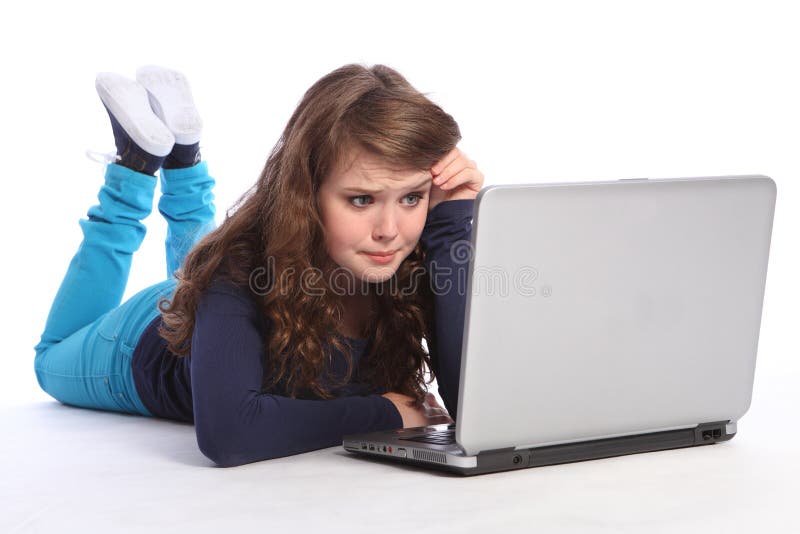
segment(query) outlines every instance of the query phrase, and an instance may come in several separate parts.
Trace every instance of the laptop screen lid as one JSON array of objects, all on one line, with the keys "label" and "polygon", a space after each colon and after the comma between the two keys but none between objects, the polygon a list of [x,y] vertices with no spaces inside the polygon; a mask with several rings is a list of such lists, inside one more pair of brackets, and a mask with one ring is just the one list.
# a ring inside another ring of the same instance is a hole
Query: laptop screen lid
[{"label": "laptop screen lid", "polygon": [[508,447],[525,448],[690,427],[702,422],[738,420],[750,405],[775,199],[775,183],[765,175],[578,183],[487,186],[476,199],[468,282],[456,438],[467,455]]}]

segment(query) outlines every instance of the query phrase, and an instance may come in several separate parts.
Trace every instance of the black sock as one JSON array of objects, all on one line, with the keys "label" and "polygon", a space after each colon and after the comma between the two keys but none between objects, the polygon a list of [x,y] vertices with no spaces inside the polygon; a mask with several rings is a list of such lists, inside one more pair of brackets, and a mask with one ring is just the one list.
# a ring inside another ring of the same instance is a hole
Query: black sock
[{"label": "black sock", "polygon": [[106,108],[111,121],[112,129],[119,158],[116,163],[120,165],[144,174],[155,175],[155,173],[161,166],[165,158],[161,156],[157,156],[150,154],[136,144],[125,131],[110,111]]},{"label": "black sock", "polygon": [[175,144],[170,154],[165,157],[162,167],[166,169],[172,169],[187,168],[193,166],[201,161],[201,157],[199,149],[199,142],[191,145],[187,145]]}]

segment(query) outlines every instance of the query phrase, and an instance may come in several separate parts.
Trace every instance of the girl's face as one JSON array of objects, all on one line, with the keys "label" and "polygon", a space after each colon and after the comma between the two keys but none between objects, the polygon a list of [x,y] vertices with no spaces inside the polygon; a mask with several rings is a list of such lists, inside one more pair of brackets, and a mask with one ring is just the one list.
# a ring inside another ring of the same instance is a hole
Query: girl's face
[{"label": "girl's face", "polygon": [[428,199],[432,182],[431,171],[405,170],[393,168],[367,152],[360,150],[350,154],[342,164],[323,180],[318,193],[318,202],[326,236],[326,249],[332,260],[339,266],[351,272],[357,280],[374,283],[383,282],[393,275],[402,261],[414,250],[424,227],[428,210]]}]

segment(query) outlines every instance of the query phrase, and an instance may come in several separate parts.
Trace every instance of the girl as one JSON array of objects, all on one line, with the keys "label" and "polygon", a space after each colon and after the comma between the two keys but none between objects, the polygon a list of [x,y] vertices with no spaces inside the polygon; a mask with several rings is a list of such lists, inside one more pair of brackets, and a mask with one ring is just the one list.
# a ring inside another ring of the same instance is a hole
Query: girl
[{"label": "girl", "polygon": [[[107,168],[98,201],[79,222],[84,236],[56,296],[36,351],[35,371],[41,388],[64,404],[194,422],[199,449],[219,466],[232,466],[339,445],[344,434],[452,422],[423,384],[426,365],[437,379],[446,409],[455,417],[464,313],[466,260],[450,250],[469,242],[473,203],[484,182],[482,172],[456,146],[461,136],[455,120],[387,66],[362,67],[351,63],[322,77],[306,92],[268,158],[259,179],[215,230],[212,179],[199,151],[201,125],[186,79],[178,72],[158,67],[139,68],[135,81],[108,72],[97,76],[96,87],[110,118],[118,153]],[[157,180],[162,191],[157,207],[168,223],[166,246],[168,279],[138,293],[121,305],[132,257],[146,235],[142,220],[150,213]]]}]

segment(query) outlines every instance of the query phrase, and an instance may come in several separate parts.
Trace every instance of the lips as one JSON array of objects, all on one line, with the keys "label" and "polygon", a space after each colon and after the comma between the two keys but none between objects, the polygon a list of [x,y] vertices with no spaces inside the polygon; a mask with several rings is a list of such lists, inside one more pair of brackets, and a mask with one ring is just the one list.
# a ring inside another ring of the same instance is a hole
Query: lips
[{"label": "lips", "polygon": [[374,262],[384,264],[391,262],[395,255],[397,251],[391,251],[387,252],[364,252],[365,256]]}]

